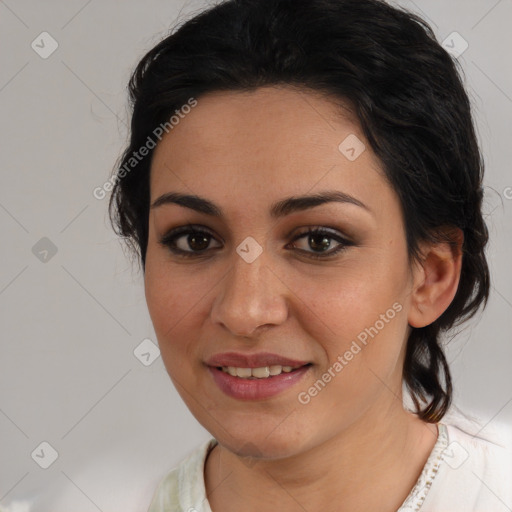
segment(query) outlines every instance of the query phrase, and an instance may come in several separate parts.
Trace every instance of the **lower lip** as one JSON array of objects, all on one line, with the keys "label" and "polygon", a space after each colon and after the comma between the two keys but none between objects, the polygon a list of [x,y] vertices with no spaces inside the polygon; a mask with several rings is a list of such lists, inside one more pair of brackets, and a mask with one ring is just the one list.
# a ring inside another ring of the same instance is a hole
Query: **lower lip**
[{"label": "lower lip", "polygon": [[279,375],[262,379],[245,379],[233,376],[215,367],[207,366],[217,385],[225,394],[236,399],[249,400],[256,400],[270,398],[288,389],[300,381],[303,377],[310,369],[311,365],[307,365],[288,373],[284,372]]}]

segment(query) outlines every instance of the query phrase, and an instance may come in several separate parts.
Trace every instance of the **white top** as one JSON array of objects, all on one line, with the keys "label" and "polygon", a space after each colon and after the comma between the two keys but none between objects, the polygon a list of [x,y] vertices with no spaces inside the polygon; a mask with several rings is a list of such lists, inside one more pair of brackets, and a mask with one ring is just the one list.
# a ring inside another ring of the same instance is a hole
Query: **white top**
[{"label": "white top", "polygon": [[[438,439],[428,459],[416,484],[397,512],[512,512],[512,451],[486,438],[471,434],[454,425],[442,423],[438,423]],[[212,512],[205,493],[204,472],[204,463],[209,452],[217,443],[216,439],[212,439],[197,448],[176,468],[167,474],[160,482],[155,492],[148,512]]]}]

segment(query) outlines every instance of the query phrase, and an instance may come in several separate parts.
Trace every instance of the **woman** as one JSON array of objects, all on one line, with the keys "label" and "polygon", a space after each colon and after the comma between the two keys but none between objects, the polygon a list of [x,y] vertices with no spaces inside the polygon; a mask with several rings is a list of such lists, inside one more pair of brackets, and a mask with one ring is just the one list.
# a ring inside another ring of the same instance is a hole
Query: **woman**
[{"label": "woman", "polygon": [[[442,421],[453,398],[450,372],[442,348],[442,333],[474,315],[489,295],[489,272],[484,252],[489,234],[481,214],[483,168],[467,97],[454,64],[423,20],[377,0],[227,0],[200,13],[152,49],[140,62],[129,83],[133,110],[130,143],[123,156],[110,204],[114,226],[139,255],[144,273],[146,299],[166,369],[190,411],[214,437],[163,478],[154,495],[149,511],[307,511],[499,511],[511,506],[508,454],[498,445]],[[414,411],[403,406],[402,384],[413,401]]]}]

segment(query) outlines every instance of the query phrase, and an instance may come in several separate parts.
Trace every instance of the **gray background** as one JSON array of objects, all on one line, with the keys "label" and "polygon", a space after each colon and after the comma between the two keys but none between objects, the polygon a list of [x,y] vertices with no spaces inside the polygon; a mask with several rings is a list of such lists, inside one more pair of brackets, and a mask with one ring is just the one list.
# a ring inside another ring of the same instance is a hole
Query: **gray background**
[{"label": "gray background", "polygon": [[[107,221],[107,199],[95,200],[91,191],[105,182],[126,141],[128,117],[126,87],[131,70],[141,56],[159,41],[174,23],[207,3],[177,0],[119,1],[80,0],[47,2],[0,0],[0,104],[2,152],[0,199],[0,317],[2,333],[0,368],[0,505],[20,511],[35,510],[42,512],[146,510],[155,486],[162,475],[209,435],[192,417],[173,388],[160,357],[147,367],[134,355],[134,350],[146,337],[156,342],[146,307],[141,274],[130,263]],[[512,386],[510,374],[512,359],[512,188],[510,126],[512,119],[512,69],[510,64],[512,0],[420,0],[399,2],[429,20],[441,42],[456,30],[470,45],[459,59],[465,71],[487,165],[485,210],[491,234],[489,258],[494,283],[488,309],[453,340],[449,349],[458,407],[480,418],[484,426],[512,422]],[[45,30],[59,43],[56,51],[44,60],[30,45]],[[39,444],[47,441],[59,454],[48,470],[39,466],[51,452]],[[45,237],[58,249],[44,258]]]}]

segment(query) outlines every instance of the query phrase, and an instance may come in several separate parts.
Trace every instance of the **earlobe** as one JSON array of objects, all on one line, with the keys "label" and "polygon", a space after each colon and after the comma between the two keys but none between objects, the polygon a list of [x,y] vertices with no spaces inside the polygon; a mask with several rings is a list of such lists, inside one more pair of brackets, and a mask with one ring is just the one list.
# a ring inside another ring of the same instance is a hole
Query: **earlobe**
[{"label": "earlobe", "polygon": [[423,257],[422,261],[416,265],[414,272],[414,285],[411,295],[411,305],[408,317],[408,322],[411,327],[424,327],[436,321],[449,306],[456,294],[459,282],[462,263],[462,251],[464,236],[462,231],[458,227],[442,230],[444,241],[424,245],[422,253]]}]

